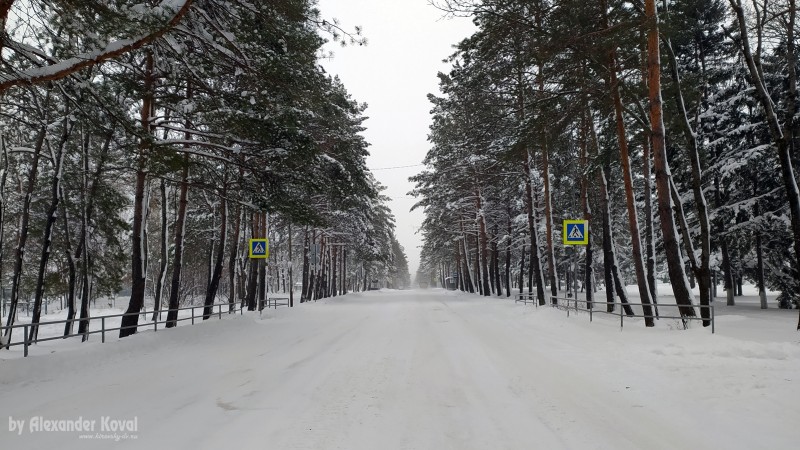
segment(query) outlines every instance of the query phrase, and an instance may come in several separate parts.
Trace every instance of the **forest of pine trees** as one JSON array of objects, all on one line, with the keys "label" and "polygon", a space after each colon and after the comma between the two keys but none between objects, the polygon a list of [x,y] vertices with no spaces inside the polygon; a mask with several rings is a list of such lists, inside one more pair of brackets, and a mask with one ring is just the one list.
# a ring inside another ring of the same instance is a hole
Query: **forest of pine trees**
[{"label": "forest of pine trees", "polygon": [[[365,166],[368,144],[361,135],[365,106],[353,100],[339,80],[326,74],[318,63],[326,39],[358,45],[362,40],[358,28],[351,33],[322,18],[313,0],[150,0],[144,1],[0,0],[3,35],[0,60],[0,281],[5,326],[12,326],[21,303],[32,309],[32,340],[46,301],[60,298],[70,320],[63,334],[85,333],[93,300],[131,289],[123,327],[136,325],[143,309],[167,310],[190,304],[228,303],[254,309],[267,292],[288,292],[298,283],[299,302],[365,289],[373,278],[408,286],[406,257],[394,236],[394,221],[382,188]],[[266,260],[248,259],[247,242],[251,237],[269,237],[271,256]],[[175,326],[176,311],[168,311],[167,326]],[[133,327],[122,330],[121,337],[136,332]]]},{"label": "forest of pine trees", "polygon": [[[645,310],[658,299],[657,282],[671,282],[682,316],[707,315],[707,309],[692,306],[709,304],[715,296],[727,296],[728,305],[734,305],[745,281],[758,285],[762,307],[789,308],[800,303],[800,194],[794,169],[799,160],[794,138],[797,116],[797,6],[795,0],[642,0],[626,1],[524,0],[438,0],[433,2],[449,15],[472,16],[478,31],[455,46],[449,73],[439,73],[441,96],[430,96],[433,112],[425,171],[413,177],[417,207],[425,209],[421,271],[434,278],[456,276],[460,289],[485,295],[511,296],[513,288],[531,293],[542,304],[573,294],[574,284],[589,295],[598,285],[605,286],[606,297],[595,301],[627,302],[624,285],[637,285]],[[590,244],[582,250],[560,245],[562,219],[585,219],[590,221]],[[775,305],[768,305],[765,289],[781,292]],[[698,286],[699,299],[690,291]]]}]

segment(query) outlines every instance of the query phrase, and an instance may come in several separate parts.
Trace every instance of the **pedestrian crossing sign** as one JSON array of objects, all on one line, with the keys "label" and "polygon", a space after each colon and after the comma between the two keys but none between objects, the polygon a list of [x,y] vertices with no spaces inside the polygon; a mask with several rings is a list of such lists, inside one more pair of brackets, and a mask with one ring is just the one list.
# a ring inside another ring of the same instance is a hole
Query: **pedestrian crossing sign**
[{"label": "pedestrian crossing sign", "polygon": [[250,239],[249,244],[249,257],[253,259],[265,259],[269,257],[269,244],[268,239],[264,238],[258,238],[254,239]]},{"label": "pedestrian crossing sign", "polygon": [[562,229],[563,235],[563,245],[588,245],[588,221],[582,220],[564,220]]}]

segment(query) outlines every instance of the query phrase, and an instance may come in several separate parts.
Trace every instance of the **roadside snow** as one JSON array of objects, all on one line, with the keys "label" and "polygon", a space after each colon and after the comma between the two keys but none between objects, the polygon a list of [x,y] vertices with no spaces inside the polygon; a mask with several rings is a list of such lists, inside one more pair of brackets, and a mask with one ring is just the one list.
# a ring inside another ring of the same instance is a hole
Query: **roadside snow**
[{"label": "roadside snow", "polygon": [[[94,343],[54,348],[33,348],[30,358],[0,360],[0,406],[10,422],[0,425],[2,448],[140,448],[399,449],[675,449],[796,449],[800,391],[800,335],[791,330],[796,311],[769,311],[770,319],[754,320],[747,312],[721,313],[717,335],[699,326],[684,331],[664,323],[651,330],[631,322],[620,332],[618,318],[596,315],[591,324],[585,314],[567,316],[564,311],[520,305],[508,300],[433,290],[370,292],[265,312],[263,319],[251,314],[156,333],[150,332],[105,344]],[[136,421],[137,429],[116,441],[99,437],[81,440],[79,432],[29,432],[29,420],[40,415],[46,420],[110,420]],[[28,421],[20,434],[9,429],[18,420]],[[769,334],[768,340],[754,340],[747,336]]]}]

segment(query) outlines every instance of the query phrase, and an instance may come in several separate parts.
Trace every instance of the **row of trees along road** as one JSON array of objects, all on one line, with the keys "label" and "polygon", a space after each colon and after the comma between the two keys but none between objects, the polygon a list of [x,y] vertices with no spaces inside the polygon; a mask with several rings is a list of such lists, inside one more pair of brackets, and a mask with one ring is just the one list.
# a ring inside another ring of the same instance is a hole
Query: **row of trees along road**
[{"label": "row of trees along road", "polygon": [[[721,280],[731,306],[745,279],[757,283],[762,307],[767,308],[766,288],[779,291],[778,304],[786,309],[800,302],[800,197],[793,168],[798,161],[794,135],[797,130],[797,6],[795,1],[687,0],[582,1],[572,0],[442,0],[434,2],[446,13],[473,17],[478,30],[457,45],[449,74],[439,73],[442,96],[429,96],[434,109],[426,171],[412,177],[419,206],[425,210],[422,269],[430,275],[458,274],[459,288],[488,295],[511,295],[512,286],[535,294],[540,304],[558,294],[563,280],[570,295],[580,279],[590,301],[597,281],[604,282],[607,302],[629,303],[624,288],[626,282],[637,283],[645,314],[658,312],[656,280],[670,281],[682,316],[695,316],[698,302],[689,288],[699,285],[699,305],[709,305]],[[592,240],[583,252],[560,246],[561,219],[589,219]],[[703,319],[708,319],[708,309],[699,308]]]},{"label": "row of trees along road", "polygon": [[[254,309],[267,290],[292,291],[293,279],[302,284],[300,302],[365,288],[370,279],[388,277],[406,260],[394,236],[394,221],[379,184],[365,166],[368,145],[361,136],[364,107],[352,100],[339,80],[328,76],[317,63],[326,38],[360,45],[359,30],[344,32],[334,23],[323,20],[311,0],[272,1],[214,0],[86,1],[0,0],[3,37],[0,53],[0,280],[4,301],[9,305],[5,325],[13,325],[21,302],[32,302],[32,338],[36,338],[45,300],[64,297],[69,320],[78,317],[78,332],[87,332],[91,301],[131,285],[131,294],[123,327],[136,325],[146,301],[156,308],[176,308],[197,299],[210,306],[219,296]],[[247,258],[247,239],[267,236],[272,239],[272,256],[267,263]],[[176,325],[177,312],[167,313],[168,328]],[[136,332],[133,327],[121,331],[122,337]],[[74,332],[70,322],[63,334]]]}]

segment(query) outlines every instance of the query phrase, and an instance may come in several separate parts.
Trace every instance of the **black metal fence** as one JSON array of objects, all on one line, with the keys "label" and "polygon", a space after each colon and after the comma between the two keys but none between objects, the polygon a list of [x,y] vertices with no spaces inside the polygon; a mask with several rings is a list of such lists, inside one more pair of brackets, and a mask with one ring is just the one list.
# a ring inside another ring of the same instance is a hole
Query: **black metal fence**
[{"label": "black metal fence", "polygon": [[[712,333],[715,333],[715,314],[713,305],[692,305],[692,308],[706,309],[710,310],[710,318],[706,319],[696,316],[686,316],[674,314],[662,314],[657,312],[649,315],[639,314],[628,315],[624,311],[624,306],[639,307],[647,306],[641,303],[631,303],[591,301],[568,297],[557,297],[549,296],[552,307],[566,311],[568,317],[571,311],[578,312],[587,312],[591,323],[594,314],[598,313],[607,315],[618,316],[620,320],[620,328],[624,327],[624,318],[638,318],[669,319],[681,320],[685,328],[690,321],[697,321],[710,320]],[[515,302],[532,303],[538,307],[535,293],[523,293],[516,293]],[[655,312],[660,308],[681,308],[683,305],[671,304],[650,305]],[[608,311],[609,304],[613,306],[612,311]]]},{"label": "black metal fence", "polygon": [[[177,312],[190,310],[192,315],[185,317],[178,317],[175,322],[191,321],[192,325],[199,319],[203,319],[206,315],[202,313],[196,315],[195,310],[208,308],[204,305],[179,308],[154,311],[143,311],[136,313],[123,313],[82,319],[78,318],[68,320],[46,321],[35,324],[20,324],[9,327],[0,327],[0,331],[4,332],[10,328],[23,330],[23,340],[6,342],[6,347],[23,346],[24,357],[28,356],[30,346],[36,343],[77,337],[81,337],[85,342],[91,334],[101,334],[101,342],[105,343],[107,332],[119,331],[123,329],[137,328],[137,330],[151,328],[157,332],[160,325],[166,325],[170,320],[160,320],[160,316],[171,311]],[[40,330],[44,327],[52,325],[65,325],[69,323],[74,323],[88,322],[85,333],[72,333],[40,338],[31,336],[31,328],[35,326]],[[221,320],[223,316],[223,306],[226,310],[225,313],[230,314],[238,313],[243,314],[241,303],[221,303],[210,305],[212,313],[208,316],[218,316]],[[128,317],[135,315],[140,315],[143,322],[137,325],[112,327],[107,327],[106,321],[111,319]],[[92,322],[96,323],[99,321],[101,325],[99,329],[91,330]],[[156,320],[148,320],[154,313],[158,314]]]}]

